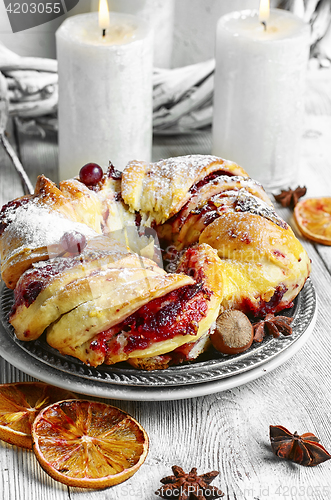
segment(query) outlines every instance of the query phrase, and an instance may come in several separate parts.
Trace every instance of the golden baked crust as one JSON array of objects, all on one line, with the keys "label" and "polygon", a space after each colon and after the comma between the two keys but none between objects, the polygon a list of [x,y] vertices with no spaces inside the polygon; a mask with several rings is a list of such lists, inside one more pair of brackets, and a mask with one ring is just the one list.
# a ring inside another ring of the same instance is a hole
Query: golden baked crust
[{"label": "golden baked crust", "polygon": [[103,230],[103,210],[102,201],[95,191],[90,189],[77,179],[71,179],[60,182],[59,187],[61,192],[70,203],[74,211],[74,217],[69,217],[73,220],[85,224],[99,234],[102,234]]},{"label": "golden baked crust", "polygon": [[31,267],[32,263],[42,261],[56,256],[56,245],[64,234],[76,232],[82,234],[88,239],[94,238],[97,234],[112,233],[114,237],[121,237],[120,231],[126,227],[135,225],[134,215],[127,210],[121,200],[117,200],[116,195],[120,189],[120,180],[114,180],[105,174],[100,190],[96,191],[90,189],[77,179],[71,179],[60,182],[59,188],[51,181],[42,175],[38,177],[34,194],[19,198],[3,207],[0,216],[0,224],[2,228],[0,240],[1,274],[7,287],[14,289],[19,278],[23,272]]},{"label": "golden baked crust", "polygon": [[150,163],[135,161],[129,162],[123,173],[122,180],[122,196],[124,201],[129,207],[131,211],[140,211],[143,215],[143,224],[150,224],[155,221],[159,225],[179,211],[190,198],[190,188],[213,172],[219,171],[229,175],[240,175],[244,177],[248,177],[247,173],[236,164],[213,156],[199,155],[185,156],[165,159],[155,163]]},{"label": "golden baked crust", "polygon": [[167,369],[172,363],[172,354],[165,354],[163,355],[154,356],[147,358],[129,358],[127,361],[131,366],[137,369],[148,371],[161,370]]},{"label": "golden baked crust", "polygon": [[[241,204],[251,200],[263,210],[271,214],[273,205],[270,199],[260,184],[249,178],[245,178],[241,176],[228,176],[222,175],[204,184],[192,194],[189,201],[185,204],[181,210],[163,224],[156,227],[163,248],[167,248],[167,246],[175,246],[178,252],[198,242],[201,233],[207,225],[221,215],[228,211],[241,210]],[[276,220],[276,213],[274,217]]]},{"label": "golden baked crust", "polygon": [[135,368],[149,371],[166,369],[170,366],[179,364],[185,362],[191,362],[197,359],[201,354],[205,352],[211,347],[211,343],[209,331],[195,341],[192,341],[185,344],[166,354],[156,356],[143,358],[130,358],[126,361]]},{"label": "golden baked crust", "polygon": [[[97,235],[96,229],[101,232],[100,224],[93,224],[93,228],[83,222],[82,209],[77,208],[79,203],[84,204],[84,211],[88,214],[91,207],[85,194],[80,194],[78,202],[73,193],[65,195],[58,189],[56,185],[44,176],[39,176],[34,195],[22,197],[4,206],[1,211],[0,222],[2,229],[0,241],[1,275],[7,287],[14,289],[19,278],[33,263],[48,259],[53,256],[57,249],[52,246],[57,244],[65,233],[78,232],[87,238],[91,238]],[[92,216],[98,220],[100,215],[94,211]]]},{"label": "golden baked crust", "polygon": [[300,291],[306,280],[311,268],[310,260],[305,250],[288,225],[281,226],[259,215],[247,212],[240,213],[228,212],[210,224],[201,234],[199,241],[210,245],[217,250],[222,264],[223,291],[222,308],[227,309],[232,308],[242,310],[252,316],[263,316],[268,312],[276,312],[290,306],[292,301]]}]

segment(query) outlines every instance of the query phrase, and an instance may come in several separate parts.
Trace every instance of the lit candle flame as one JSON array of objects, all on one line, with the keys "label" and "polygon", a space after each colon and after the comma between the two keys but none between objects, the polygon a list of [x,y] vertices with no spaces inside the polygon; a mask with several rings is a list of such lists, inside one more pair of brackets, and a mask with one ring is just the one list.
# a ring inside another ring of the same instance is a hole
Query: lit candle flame
[{"label": "lit candle flame", "polygon": [[267,23],[269,19],[270,13],[270,0],[260,0],[259,19],[259,20],[264,26],[266,30],[267,27]]},{"label": "lit candle flame", "polygon": [[99,0],[99,25],[103,32],[103,36],[105,36],[105,30],[108,28],[109,24],[109,11],[108,4],[107,0]]}]

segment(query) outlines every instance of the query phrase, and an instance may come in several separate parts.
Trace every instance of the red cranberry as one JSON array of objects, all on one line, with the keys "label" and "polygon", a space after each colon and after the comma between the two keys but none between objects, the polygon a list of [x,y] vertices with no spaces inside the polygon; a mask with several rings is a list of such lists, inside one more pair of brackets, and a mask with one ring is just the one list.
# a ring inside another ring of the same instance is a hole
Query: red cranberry
[{"label": "red cranberry", "polygon": [[63,234],[63,235],[60,240],[60,243],[65,252],[68,252],[72,254],[80,254],[87,244],[86,237],[82,234],[78,232],[74,231],[70,233],[68,232]]},{"label": "red cranberry", "polygon": [[88,163],[82,167],[79,173],[79,178],[81,182],[88,186],[96,185],[102,179],[103,175],[103,171],[101,167],[97,164],[93,163]]}]

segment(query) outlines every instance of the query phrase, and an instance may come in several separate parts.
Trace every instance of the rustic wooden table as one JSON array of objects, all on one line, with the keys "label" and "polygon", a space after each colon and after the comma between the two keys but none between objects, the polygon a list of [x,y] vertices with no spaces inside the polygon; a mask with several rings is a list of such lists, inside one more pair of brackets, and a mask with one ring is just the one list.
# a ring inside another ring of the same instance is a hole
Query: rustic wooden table
[{"label": "rustic wooden table", "polygon": [[[304,346],[290,359],[276,369],[253,381],[226,391],[204,396],[171,401],[133,401],[113,400],[109,402],[127,411],[139,420],[148,432],[150,439],[150,450],[146,462],[132,478],[123,484],[97,492],[67,487],[53,480],[42,470],[31,452],[0,442],[0,491],[4,500],[59,500],[70,499],[89,500],[95,498],[102,500],[153,500],[161,478],[171,473],[170,467],[176,463],[187,471],[195,465],[201,473],[216,469],[221,472],[213,484],[220,487],[228,500],[301,499],[331,499],[331,461],[314,468],[301,467],[279,459],[272,454],[269,441],[269,424],[280,424],[293,431],[315,433],[327,449],[331,450],[331,378],[330,373],[331,351],[330,342],[331,316],[331,248],[302,241],[312,260],[312,279],[318,298],[318,314],[315,328]],[[301,156],[298,160],[299,171],[298,184],[308,186],[308,196],[331,195],[331,74],[323,70],[309,75],[306,105],[306,119]],[[8,135],[19,155],[33,183],[40,172],[57,181],[57,145],[55,136],[47,134],[45,138],[23,135],[9,127]],[[209,153],[211,146],[210,131],[194,136],[155,138],[153,149],[154,159],[191,153]],[[0,150],[0,205],[22,194],[21,182],[4,152]],[[32,379],[0,357],[0,383]],[[290,210],[278,209],[282,216],[292,223]]]}]

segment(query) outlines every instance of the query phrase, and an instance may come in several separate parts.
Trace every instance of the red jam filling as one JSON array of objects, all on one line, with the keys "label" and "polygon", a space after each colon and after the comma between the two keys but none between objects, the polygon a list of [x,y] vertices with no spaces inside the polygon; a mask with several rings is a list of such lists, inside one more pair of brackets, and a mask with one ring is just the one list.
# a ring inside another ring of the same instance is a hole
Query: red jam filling
[{"label": "red jam filling", "polygon": [[25,289],[22,294],[23,299],[26,304],[31,305],[39,294],[43,287],[43,283],[39,281],[31,281]]},{"label": "red jam filling", "polygon": [[[187,216],[186,211],[186,207],[191,202],[187,202],[187,203],[179,213],[175,215],[167,221],[167,224],[171,224],[173,228],[173,232],[179,233],[183,227],[185,223],[190,223],[192,218],[196,220],[199,215],[203,220],[204,226],[207,226],[222,215],[230,209],[229,205],[225,203],[221,205],[214,203],[212,199],[210,199],[201,207],[191,210]],[[167,243],[162,240],[162,237],[159,237],[161,244]],[[185,216],[182,215],[184,212]]]},{"label": "red jam filling", "polygon": [[286,259],[285,258],[285,257],[284,253],[283,253],[278,250],[273,250],[273,254],[278,258]]},{"label": "red jam filling", "polygon": [[108,172],[107,171],[109,178],[111,178],[114,180],[118,180],[122,178],[122,172],[118,170],[110,163],[109,165]]},{"label": "red jam filling", "polygon": [[235,175],[235,174],[228,172],[230,171],[220,169],[207,175],[205,178],[196,183],[190,188],[190,192],[192,193],[196,193],[201,187],[220,176],[225,175],[231,177]]},{"label": "red jam filling", "polygon": [[[137,349],[145,349],[153,343],[173,338],[178,335],[195,335],[198,329],[200,320],[207,314],[208,307],[207,302],[210,296],[209,292],[203,289],[202,283],[199,284],[189,285],[173,291],[163,297],[155,299],[143,306],[136,312],[124,320],[120,325],[116,325],[116,331],[127,332],[126,342],[123,348],[124,353],[129,353]],[[99,337],[91,342],[91,348],[105,353],[110,349],[113,353],[120,348],[119,343],[112,343],[108,344],[110,337],[114,335],[114,329],[97,335]]]},{"label": "red jam filling", "polygon": [[207,226],[213,222],[215,220],[225,213],[231,208],[228,204],[218,205],[215,204],[211,198],[202,208],[193,212],[195,215],[195,213],[199,213],[204,219],[204,225]]},{"label": "red jam filling", "polygon": [[[282,284],[277,287],[274,294],[268,302],[261,300],[257,305],[248,298],[243,298],[241,305],[241,310],[245,313],[251,318],[264,318],[267,314],[279,312],[280,309],[278,307],[283,297],[287,290],[288,290],[286,286]],[[282,304],[281,309],[287,308],[291,308],[294,303],[290,303],[287,305]]]},{"label": "red jam filling", "polygon": [[19,281],[15,289],[14,294],[15,300],[11,310],[10,317],[14,314],[19,306],[23,304],[25,307],[29,307],[36,299],[41,291],[46,287],[51,278],[73,266],[77,262],[70,259],[61,259],[57,266],[52,263],[44,265],[38,268],[32,269],[26,272]]}]

